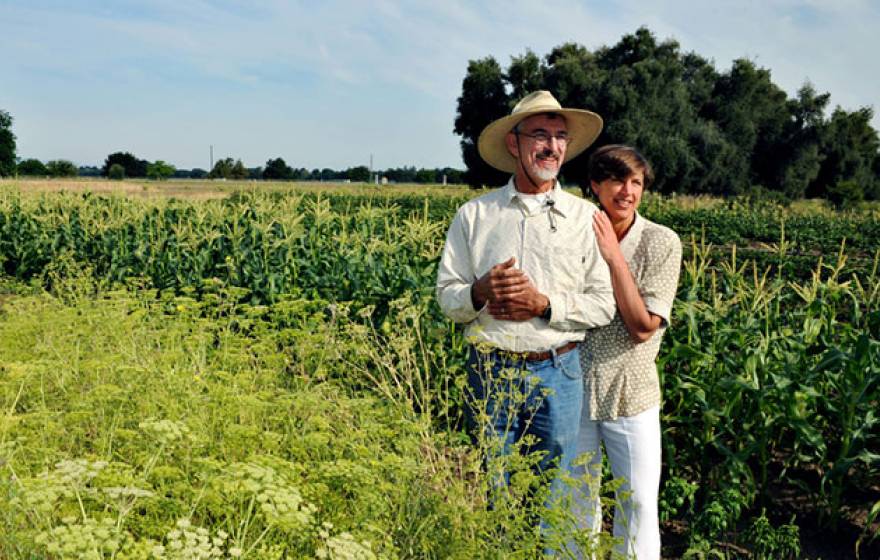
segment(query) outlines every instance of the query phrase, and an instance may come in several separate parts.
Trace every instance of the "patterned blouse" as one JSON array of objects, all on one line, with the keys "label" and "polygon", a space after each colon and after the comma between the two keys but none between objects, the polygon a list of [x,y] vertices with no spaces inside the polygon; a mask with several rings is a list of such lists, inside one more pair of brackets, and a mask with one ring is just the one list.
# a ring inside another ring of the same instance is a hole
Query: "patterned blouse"
[{"label": "patterned blouse", "polygon": [[681,244],[678,236],[671,229],[647,220],[636,214],[635,220],[626,236],[621,240],[620,247],[641,294],[648,311],[662,318],[661,327],[645,342],[637,343],[631,338],[618,311],[608,326],[593,329],[588,332],[580,350],[586,390],[584,406],[588,406],[592,420],[605,420],[633,416],[660,404],[660,390],[655,361],[658,354],[662,336],[669,322],[679,277],[681,258]]}]

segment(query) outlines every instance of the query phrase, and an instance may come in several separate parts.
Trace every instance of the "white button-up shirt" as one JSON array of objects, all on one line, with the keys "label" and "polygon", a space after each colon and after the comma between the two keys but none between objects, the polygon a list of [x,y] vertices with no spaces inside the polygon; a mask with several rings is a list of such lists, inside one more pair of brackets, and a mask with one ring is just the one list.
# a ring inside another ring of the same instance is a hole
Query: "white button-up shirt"
[{"label": "white button-up shirt", "polygon": [[[607,325],[614,315],[615,305],[608,267],[599,252],[592,225],[596,206],[561,189],[558,182],[549,194],[554,203],[530,211],[520,198],[512,177],[506,186],[467,202],[459,208],[450,226],[438,270],[437,295],[442,311],[455,322],[468,323],[467,336],[474,342],[485,342],[495,347],[516,352],[544,351],[583,339],[586,329]],[[516,257],[515,267],[525,271],[538,290],[549,298],[552,310],[549,322],[538,317],[525,321],[494,320],[486,308],[474,309],[471,297],[471,285],[497,264],[507,261],[511,257]]]}]

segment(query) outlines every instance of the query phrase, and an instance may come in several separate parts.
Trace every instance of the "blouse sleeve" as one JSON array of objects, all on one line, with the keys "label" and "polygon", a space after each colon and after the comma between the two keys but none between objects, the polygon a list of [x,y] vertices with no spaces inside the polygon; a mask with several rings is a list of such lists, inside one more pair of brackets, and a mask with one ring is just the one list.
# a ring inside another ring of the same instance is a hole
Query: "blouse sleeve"
[{"label": "blouse sleeve", "polygon": [[664,323],[667,327],[670,321],[672,305],[676,294],[680,271],[682,251],[680,240],[675,233],[667,228],[662,228],[657,231],[657,235],[652,235],[646,247],[646,260],[639,286],[641,294],[647,310],[651,313],[660,317]]}]

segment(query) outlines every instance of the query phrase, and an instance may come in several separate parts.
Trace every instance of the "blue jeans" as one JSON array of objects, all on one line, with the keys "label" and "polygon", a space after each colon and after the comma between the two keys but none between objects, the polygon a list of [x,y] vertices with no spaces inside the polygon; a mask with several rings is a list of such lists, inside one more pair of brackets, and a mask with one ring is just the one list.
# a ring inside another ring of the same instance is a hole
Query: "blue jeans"
[{"label": "blue jeans", "polygon": [[[584,393],[583,376],[577,349],[538,362],[529,362],[502,351],[480,352],[471,346],[468,361],[468,379],[473,398],[469,402],[468,413],[471,424],[491,441],[499,443],[494,452],[501,455],[509,455],[518,441],[527,433],[536,437],[536,443],[520,452],[547,451],[537,466],[542,470],[554,467],[571,472],[571,462],[576,456],[579,425]],[[560,496],[563,489],[559,477],[554,477],[550,484],[550,499]],[[505,484],[509,475],[505,473]]]}]

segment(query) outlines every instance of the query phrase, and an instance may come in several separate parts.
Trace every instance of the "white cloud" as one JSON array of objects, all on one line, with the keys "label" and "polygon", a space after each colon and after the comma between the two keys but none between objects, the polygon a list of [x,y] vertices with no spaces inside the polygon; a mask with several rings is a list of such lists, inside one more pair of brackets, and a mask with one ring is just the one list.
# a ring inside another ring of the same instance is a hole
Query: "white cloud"
[{"label": "white cloud", "polygon": [[[671,0],[605,2],[566,0],[531,1],[365,2],[346,0],[323,2],[157,1],[104,4],[6,2],[0,28],[0,56],[10,62],[11,86],[0,89],[0,105],[15,104],[20,143],[38,157],[51,146],[60,151],[64,138],[50,137],[51,126],[79,117],[90,121],[75,149],[87,150],[91,144],[98,160],[122,133],[134,150],[142,137],[145,149],[173,151],[182,165],[201,156],[206,137],[247,138],[253,166],[278,153],[279,145],[318,166],[330,165],[328,154],[364,147],[393,154],[386,165],[460,165],[457,138],[451,135],[455,106],[468,60],[492,55],[503,65],[529,48],[542,57],[562,42],[575,41],[591,49],[616,43],[622,35],[646,24],[660,39],[675,38],[683,48],[714,60],[719,71],[727,70],[734,58],[746,57],[771,70],[773,79],[791,94],[807,79],[849,110],[876,103],[880,74],[875,58],[880,46],[875,30],[880,22],[880,10],[870,0],[797,0],[690,2]],[[297,144],[289,138],[289,131],[312,126],[334,131]],[[139,109],[145,116],[133,131],[117,113]],[[166,131],[183,123],[187,129],[172,136]],[[383,129],[386,149],[375,131]],[[154,156],[174,160],[168,153]]]}]

